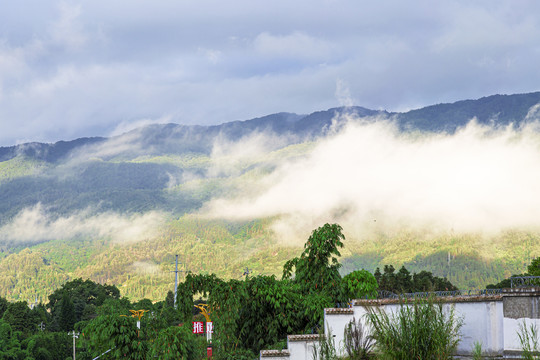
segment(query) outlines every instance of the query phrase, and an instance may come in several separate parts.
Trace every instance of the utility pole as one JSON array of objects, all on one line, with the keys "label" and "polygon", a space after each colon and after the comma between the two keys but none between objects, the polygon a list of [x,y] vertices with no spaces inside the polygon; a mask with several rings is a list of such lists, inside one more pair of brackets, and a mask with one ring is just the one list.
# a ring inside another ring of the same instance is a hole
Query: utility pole
[{"label": "utility pole", "polygon": [[175,277],[174,296],[174,308],[177,309],[177,296],[178,278],[178,255],[176,255],[176,260],[175,271]]},{"label": "utility pole", "polygon": [[78,332],[72,331],[67,334],[73,336],[73,360],[76,360],[76,339],[80,333]]},{"label": "utility pole", "polygon": [[175,273],[175,277],[174,296],[174,307],[176,310],[177,306],[177,297],[178,279],[178,273],[183,272],[188,272],[188,270],[178,270],[178,256],[180,255],[176,255],[175,271],[171,271]]}]

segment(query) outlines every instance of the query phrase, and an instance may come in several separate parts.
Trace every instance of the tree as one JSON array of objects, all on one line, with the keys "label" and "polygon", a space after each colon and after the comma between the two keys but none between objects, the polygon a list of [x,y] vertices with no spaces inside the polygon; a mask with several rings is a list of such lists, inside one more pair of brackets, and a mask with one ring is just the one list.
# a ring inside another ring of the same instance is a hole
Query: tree
[{"label": "tree", "polygon": [[439,291],[453,291],[458,289],[445,278],[435,277],[431,272],[425,271],[421,271],[421,272],[413,274],[413,292]]},{"label": "tree", "polygon": [[379,285],[380,289],[389,291],[396,292],[396,282],[395,273],[394,275],[395,268],[391,265],[385,265],[383,271]]},{"label": "tree", "polygon": [[[343,246],[342,228],[336,224],[326,224],[312,232],[301,255],[287,262],[284,267],[282,280],[278,280],[273,276],[261,276],[248,277],[244,280],[234,279],[227,281],[218,278],[214,275],[200,275],[188,274],[184,282],[179,284],[177,294],[178,315],[181,321],[190,323],[193,318],[193,295],[197,293],[206,300],[212,311],[212,319],[214,323],[213,345],[219,359],[252,359],[254,353],[286,339],[287,334],[313,331],[321,327],[325,308],[335,306],[337,301],[345,305],[348,293],[352,297],[369,295],[373,296],[377,286],[375,278],[365,270],[354,272],[343,281],[339,273],[340,264],[337,259],[340,255],[339,248]],[[162,312],[172,308],[164,304]]]},{"label": "tree", "polygon": [[110,298],[106,299],[102,305],[97,309],[97,315],[101,316],[106,315],[121,315],[129,313],[129,310],[133,308],[130,300],[124,297],[120,299]]},{"label": "tree", "polygon": [[27,348],[30,354],[36,359],[50,359],[52,360],[69,358],[72,350],[71,343],[72,340],[66,332],[58,332],[54,333],[44,332],[40,332],[30,338],[29,337]]},{"label": "tree", "polygon": [[304,250],[300,257],[295,258],[286,262],[283,271],[283,279],[287,279],[292,277],[293,268],[295,269],[294,280],[301,285],[305,293],[314,292],[327,292],[336,302],[344,299],[340,286],[341,277],[339,273],[340,265],[337,258],[341,255],[338,249],[344,246],[342,242],[345,238],[342,232],[342,227],[337,224],[326,224],[313,231],[311,235],[304,246]]},{"label": "tree", "polygon": [[0,319],[1,319],[5,311],[6,311],[9,304],[9,302],[4,298],[0,296]]},{"label": "tree", "polygon": [[381,268],[377,267],[374,273],[374,276],[378,284],[381,284],[382,275],[380,271],[380,269]]},{"label": "tree", "polygon": [[151,357],[158,358],[164,360],[175,360],[179,359],[188,360],[194,360],[199,359],[200,354],[197,353],[195,336],[191,333],[190,329],[185,326],[174,326],[161,330],[153,343],[151,349]]},{"label": "tree", "polygon": [[528,274],[531,276],[540,276],[540,257],[536,257],[538,258],[533,259],[527,269]]},{"label": "tree", "polygon": [[144,336],[140,335],[136,325],[136,320],[131,317],[124,317],[116,315],[99,316],[90,322],[83,331],[88,342],[90,351],[93,356],[99,355],[110,349],[110,358],[116,359],[133,360],[141,360],[146,359],[147,348],[147,344],[144,340]]},{"label": "tree", "polygon": [[398,272],[396,278],[397,276],[396,287],[400,293],[405,293],[414,292],[413,284],[410,273],[403,265]]},{"label": "tree", "polygon": [[3,315],[3,320],[10,325],[14,332],[15,331],[28,332],[34,330],[32,321],[30,314],[30,310],[26,301],[18,301],[20,302],[10,303],[7,308]]},{"label": "tree", "polygon": [[372,298],[376,298],[378,286],[376,278],[371,273],[363,269],[354,271],[346,275],[342,280],[342,285],[349,300],[350,299],[357,299],[367,297]]},{"label": "tree", "polygon": [[112,285],[102,285],[89,280],[83,280],[79,278],[66,283],[60,288],[54,291],[49,297],[49,302],[47,306],[55,317],[55,322],[60,323],[60,320],[57,318],[60,314],[57,309],[64,298],[66,292],[73,303],[74,309],[74,315],[75,323],[83,320],[83,317],[90,318],[94,316],[85,308],[90,305],[97,307],[101,306],[107,299],[120,299],[120,292],[116,286]]},{"label": "tree", "polygon": [[249,348],[256,353],[286,337],[288,333],[295,333],[303,330],[304,324],[305,309],[302,302],[302,297],[299,293],[298,286],[287,280],[279,281],[273,276],[256,276],[247,279],[244,283],[243,297],[241,299],[237,324],[239,336],[245,348]]},{"label": "tree", "polygon": [[167,293],[165,301],[165,304],[170,307],[173,307],[174,305],[174,295],[173,291],[169,290]]},{"label": "tree", "polygon": [[[536,276],[540,276],[540,257],[536,257],[538,258],[534,258],[528,266],[526,274],[514,274],[510,277],[515,277]],[[488,289],[511,288],[511,282],[510,278],[506,278],[496,284],[490,284],[485,287]],[[535,280],[532,282],[538,284],[538,280]]]},{"label": "tree", "polygon": [[391,265],[384,265],[384,274],[381,274],[379,268],[377,268],[374,275],[378,282],[380,290],[390,291],[396,293],[418,292],[439,291],[448,291],[459,290],[445,278],[437,277],[430,272],[426,271],[422,271],[418,273],[413,273],[412,278],[410,272],[404,266],[403,265],[397,273],[395,273],[395,268]]},{"label": "tree", "polygon": [[71,298],[67,292],[64,292],[62,298],[62,299],[58,305],[55,309],[57,313],[56,315],[58,320],[58,324],[61,330],[66,332],[72,330],[73,330],[74,325],[77,321],[74,304]]},{"label": "tree", "polygon": [[148,299],[144,298],[146,299],[142,299],[133,304],[133,309],[141,310],[143,309],[149,311],[153,311],[154,309],[154,305],[150,299]]},{"label": "tree", "polygon": [[297,285],[299,291],[302,295],[301,299],[302,303],[303,315],[298,321],[307,331],[322,327],[322,321],[324,314],[324,308],[333,306],[337,303],[345,303],[347,298],[339,271],[341,265],[338,261],[340,254],[339,250],[343,245],[344,236],[340,224],[326,224],[312,232],[305,245],[301,255],[286,262],[283,269],[283,280],[292,279],[293,284]]},{"label": "tree", "polygon": [[29,353],[25,350],[21,349],[21,342],[22,332],[14,332],[9,324],[2,319],[0,319],[0,359],[11,360],[22,360],[27,359]]}]

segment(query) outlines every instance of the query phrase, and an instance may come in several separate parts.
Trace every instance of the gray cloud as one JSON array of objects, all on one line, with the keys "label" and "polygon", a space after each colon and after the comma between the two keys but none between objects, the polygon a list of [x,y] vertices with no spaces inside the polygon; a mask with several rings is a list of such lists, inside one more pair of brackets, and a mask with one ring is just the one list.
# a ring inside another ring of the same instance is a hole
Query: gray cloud
[{"label": "gray cloud", "polygon": [[64,1],[29,1],[5,4],[0,15],[0,145],[29,141],[46,141],[107,134],[141,120],[168,117],[175,122],[187,124],[213,124],[283,111],[306,113],[339,105],[342,100],[342,85],[347,84],[347,98],[356,104],[376,109],[401,110],[437,103],[501,93],[538,91],[540,50],[537,40],[540,36],[539,3],[534,1],[457,1],[403,3],[395,0],[379,4],[364,1],[330,0],[260,3],[242,0],[224,7],[217,1],[183,2],[166,0],[157,4],[140,1]]}]

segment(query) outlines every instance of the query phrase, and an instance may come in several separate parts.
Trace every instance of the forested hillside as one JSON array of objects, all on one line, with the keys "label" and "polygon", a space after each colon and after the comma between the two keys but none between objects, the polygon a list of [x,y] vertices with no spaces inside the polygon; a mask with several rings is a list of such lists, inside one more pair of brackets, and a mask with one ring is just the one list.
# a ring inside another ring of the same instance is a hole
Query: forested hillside
[{"label": "forested hillside", "polygon": [[[340,202],[336,205],[330,201],[326,213],[302,217],[285,213],[274,202],[290,199],[324,174],[331,174],[329,178],[346,177],[338,167],[311,174],[291,193],[275,193],[257,198],[258,194],[287,176],[287,170],[313,168],[321,157],[333,155],[331,162],[353,169],[358,166],[358,186],[365,180],[364,173],[382,168],[365,156],[370,169],[360,168],[358,155],[344,151],[333,153],[329,142],[349,126],[382,123],[396,142],[405,143],[407,150],[416,138],[421,145],[440,138],[444,141],[474,118],[491,129],[471,132],[494,132],[511,124],[517,130],[535,124],[540,97],[539,93],[516,95],[500,95],[448,104],[441,104],[401,114],[355,107],[332,109],[307,115],[280,113],[246,121],[237,121],[216,126],[151,125],[111,138],[88,138],[49,144],[30,143],[0,149],[0,295],[12,300],[44,301],[47,294],[68,280],[81,277],[117,285],[131,299],[161,299],[172,288],[174,255],[179,254],[183,271],[214,273],[225,278],[239,278],[247,269],[254,274],[278,274],[285,260],[301,252],[301,239],[314,221],[342,220],[347,237],[341,259],[344,274],[360,268],[372,271],[387,264],[404,265],[412,272],[428,270],[449,280],[460,288],[475,288],[498,282],[513,273],[522,273],[532,257],[540,255],[538,228],[516,226],[490,232],[453,230],[437,231],[405,225],[400,228],[383,229],[384,219],[377,219],[378,213],[408,192],[404,184],[384,194],[385,201],[376,201],[377,208],[362,212],[369,220],[355,218],[355,210],[363,204],[353,203],[350,194],[339,194]],[[241,202],[262,203],[273,210],[253,213],[234,206]],[[411,168],[401,169],[398,175],[406,177],[424,167],[414,164]],[[325,198],[325,189],[313,188],[312,199]],[[451,184],[469,181],[467,174],[458,174]],[[384,175],[376,181],[382,185],[394,174]],[[306,204],[293,204],[303,210],[311,206],[309,196]],[[380,128],[366,128],[376,135]],[[322,186],[335,187],[330,180]],[[429,166],[439,166],[437,158]],[[482,163],[475,163],[473,168],[482,168]],[[413,159],[420,150],[409,153]]]}]

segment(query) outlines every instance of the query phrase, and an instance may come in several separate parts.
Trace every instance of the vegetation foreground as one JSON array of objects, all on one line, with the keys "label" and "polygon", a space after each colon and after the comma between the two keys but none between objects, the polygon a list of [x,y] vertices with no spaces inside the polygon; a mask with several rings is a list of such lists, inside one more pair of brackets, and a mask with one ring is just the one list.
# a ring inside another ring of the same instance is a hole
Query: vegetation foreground
[{"label": "vegetation foreground", "polygon": [[[176,305],[172,290],[164,300],[154,303],[147,299],[132,302],[121,295],[117,287],[80,279],[68,282],[48,296],[48,303],[29,307],[25,301],[13,302],[0,298],[0,359],[71,359],[74,341],[78,359],[93,359],[101,355],[100,359],[203,359],[207,357],[207,342],[205,337],[193,334],[193,321],[204,321],[204,316],[193,306],[205,302],[214,325],[212,344],[213,359],[256,359],[261,349],[284,348],[287,334],[321,333],[324,307],[346,306],[350,298],[376,297],[378,288],[399,292],[437,290],[454,286],[445,279],[437,278],[426,272],[411,275],[403,266],[396,274],[392,266],[385,266],[382,273],[378,270],[375,276],[364,270],[357,270],[344,277],[340,276],[338,259],[344,238],[341,227],[336,224],[327,224],[313,231],[300,255],[285,262],[281,281],[274,276],[247,276],[242,280],[223,280],[214,275],[188,274],[184,282],[179,284]],[[361,359],[377,357],[383,359],[448,359],[459,340],[460,319],[452,314],[444,314],[438,305],[429,301],[405,306],[399,315],[404,320],[396,324],[382,313],[375,311],[369,312],[369,319],[375,330],[372,337],[364,336],[360,324],[350,324],[346,334],[348,359]],[[321,341],[318,350],[319,359],[337,359],[335,347],[327,341]],[[425,334],[432,334],[433,343],[419,342]],[[536,259],[529,267],[534,272],[540,260]],[[136,325],[140,318],[140,330]]]}]

